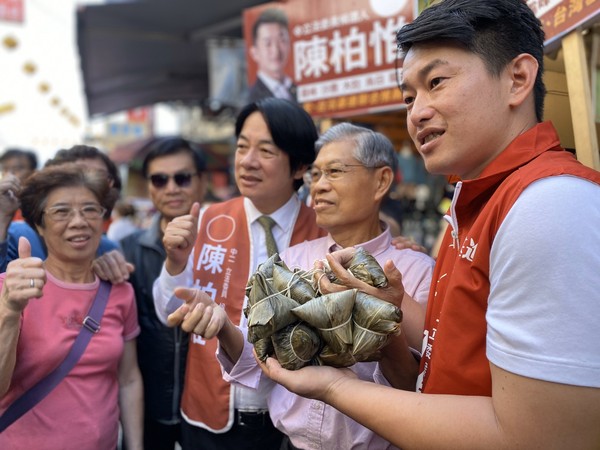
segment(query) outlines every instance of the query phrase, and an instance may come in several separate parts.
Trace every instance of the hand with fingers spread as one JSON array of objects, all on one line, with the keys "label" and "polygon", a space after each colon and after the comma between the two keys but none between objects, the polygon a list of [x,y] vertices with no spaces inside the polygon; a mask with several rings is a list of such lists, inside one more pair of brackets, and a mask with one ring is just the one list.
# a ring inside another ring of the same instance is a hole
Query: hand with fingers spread
[{"label": "hand with fingers spread", "polygon": [[379,288],[370,285],[354,277],[345,267],[353,256],[355,249],[349,248],[326,255],[329,266],[343,287],[331,282],[325,277],[321,278],[320,286],[321,292],[331,292],[347,288],[354,288],[395,305],[402,310],[402,333],[390,337],[381,351],[380,369],[390,384],[399,389],[414,390],[415,382],[418,372],[418,365],[411,353],[409,347],[416,349],[420,348],[422,340],[425,317],[425,308],[406,293],[400,272],[391,260],[386,261],[383,266],[384,273],[388,281],[387,286]]},{"label": "hand with fingers spread", "polygon": [[0,296],[0,304],[12,312],[20,314],[25,308],[31,298],[38,298],[42,296],[44,286],[46,282],[46,275],[41,258],[31,257],[31,247],[29,241],[25,238],[21,237],[18,244],[19,258],[12,261],[8,265],[5,279]]},{"label": "hand with fingers spread", "polygon": [[198,232],[198,224],[201,206],[196,201],[192,206],[189,214],[177,217],[170,221],[164,231],[163,243],[167,256],[165,263],[165,267],[169,274],[176,275],[183,271],[188,261],[188,259],[194,247]]},{"label": "hand with fingers spread", "polygon": [[355,288],[363,292],[398,306],[403,311],[403,331],[410,346],[416,349],[420,349],[425,318],[425,308],[406,293],[402,279],[402,275],[392,261],[388,260],[383,266],[384,273],[388,281],[387,287],[377,288],[354,277],[345,267],[354,255],[356,249],[350,247],[326,255],[328,266],[337,278],[339,283],[333,283],[325,276],[321,276],[325,269],[325,265],[321,260],[315,263],[315,278],[319,285],[319,290],[324,294]]},{"label": "hand with fingers spread", "polygon": [[112,251],[105,253],[94,260],[92,264],[93,270],[99,278],[109,281],[113,284],[116,284],[124,282],[128,280],[130,275],[135,269],[134,265],[126,261],[125,258],[121,252],[117,250],[112,250]]},{"label": "hand with fingers spread", "polygon": [[413,238],[405,236],[396,236],[392,238],[392,244],[397,250],[409,249],[427,254],[428,253],[427,249],[423,246],[415,242]]},{"label": "hand with fingers spread", "polygon": [[356,278],[345,268],[354,255],[355,248],[350,247],[326,255],[328,266],[339,281],[333,284],[326,276],[320,276],[323,272],[324,268],[324,264],[321,260],[315,263],[316,275],[320,291],[324,294],[342,291],[348,289],[356,289],[394,304],[401,308],[405,292],[402,280],[402,275],[393,263],[394,262],[388,260],[384,265],[383,269],[388,281],[388,285],[383,288],[378,288],[370,285]]}]

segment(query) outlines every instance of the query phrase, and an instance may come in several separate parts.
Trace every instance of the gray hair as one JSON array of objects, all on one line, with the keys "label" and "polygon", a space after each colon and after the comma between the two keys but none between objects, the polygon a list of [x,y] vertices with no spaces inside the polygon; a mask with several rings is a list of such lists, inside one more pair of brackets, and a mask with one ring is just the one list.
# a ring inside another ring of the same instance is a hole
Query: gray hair
[{"label": "gray hair", "polygon": [[396,153],[392,143],[385,135],[367,128],[344,122],[335,125],[326,131],[315,143],[315,150],[317,154],[324,146],[335,142],[346,141],[351,141],[355,143],[354,158],[366,167],[380,167],[389,166],[395,174],[397,170],[397,162]]}]

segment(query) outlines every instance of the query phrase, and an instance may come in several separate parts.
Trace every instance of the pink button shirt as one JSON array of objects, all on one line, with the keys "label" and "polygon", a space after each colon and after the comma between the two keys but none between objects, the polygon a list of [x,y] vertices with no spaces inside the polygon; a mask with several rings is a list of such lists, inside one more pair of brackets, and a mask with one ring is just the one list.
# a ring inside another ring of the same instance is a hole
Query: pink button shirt
[{"label": "pink button shirt", "polygon": [[[335,409],[319,401],[307,399],[294,394],[263,376],[253,356],[253,346],[245,341],[243,352],[237,364],[233,365],[223,353],[218,351],[217,355],[224,369],[224,379],[254,388],[265,389],[265,383],[271,390],[267,400],[271,417],[275,426],[289,436],[294,446],[305,449],[366,449],[379,450],[396,448],[388,442]],[[410,250],[398,250],[391,246],[391,234],[387,230],[378,237],[360,245],[376,258],[381,266],[390,258],[403,275],[403,282],[407,293],[421,304],[426,305],[435,260],[424,254]],[[339,249],[331,237],[327,236],[292,247],[282,253],[281,257],[290,268],[297,267],[307,270],[312,269],[315,260],[324,258],[326,253]],[[377,363],[358,363],[351,368],[362,379],[388,385],[380,370]],[[242,327],[244,334],[248,331]]]}]

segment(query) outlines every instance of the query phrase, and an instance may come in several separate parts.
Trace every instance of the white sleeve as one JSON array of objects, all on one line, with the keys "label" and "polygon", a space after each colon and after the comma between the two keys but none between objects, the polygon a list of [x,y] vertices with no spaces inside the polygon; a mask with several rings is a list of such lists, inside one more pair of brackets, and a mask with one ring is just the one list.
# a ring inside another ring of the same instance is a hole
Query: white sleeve
[{"label": "white sleeve", "polygon": [[166,325],[168,315],[175,311],[184,302],[173,295],[175,287],[188,287],[193,285],[193,263],[194,251],[191,251],[187,264],[184,270],[178,275],[172,276],[166,271],[164,263],[159,277],[153,282],[153,295],[155,310],[160,321]]},{"label": "white sleeve", "polygon": [[490,292],[487,316],[487,356],[492,363],[510,372],[536,379],[579,386],[600,387],[600,288],[600,185],[570,175],[542,179],[530,185],[517,200],[498,231],[490,253]]}]

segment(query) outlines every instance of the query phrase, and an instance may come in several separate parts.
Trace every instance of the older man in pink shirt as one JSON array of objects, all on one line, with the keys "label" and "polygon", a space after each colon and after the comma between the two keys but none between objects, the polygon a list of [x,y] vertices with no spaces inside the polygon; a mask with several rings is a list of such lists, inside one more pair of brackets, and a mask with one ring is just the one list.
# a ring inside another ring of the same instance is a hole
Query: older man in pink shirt
[{"label": "older man in pink shirt", "polygon": [[[311,190],[318,225],[328,231],[328,236],[294,246],[283,252],[281,256],[288,266],[310,270],[330,252],[350,247],[362,247],[375,257],[388,276],[401,277],[405,293],[396,293],[385,298],[395,298],[404,315],[403,332],[390,338],[390,342],[382,351],[382,358],[379,362],[357,363],[350,368],[359,378],[404,389],[414,389],[414,381],[418,366],[417,360],[422,334],[425,308],[432,276],[434,261],[427,255],[409,249],[399,250],[394,247],[389,229],[379,218],[379,208],[392,183],[395,169],[395,153],[391,142],[383,135],[364,128],[342,123],[331,128],[316,142],[317,157],[313,165]],[[285,448],[336,449],[391,449],[396,448],[371,431],[321,401],[307,399],[292,393],[264,376],[253,355],[252,346],[246,339],[247,327],[234,327],[220,308],[213,306],[205,294],[191,289],[178,289],[175,293],[187,303],[169,317],[169,322],[208,338],[216,336],[219,340],[218,358],[224,370],[224,379],[256,389],[270,389],[268,400],[269,411],[274,425],[289,437]]]}]

